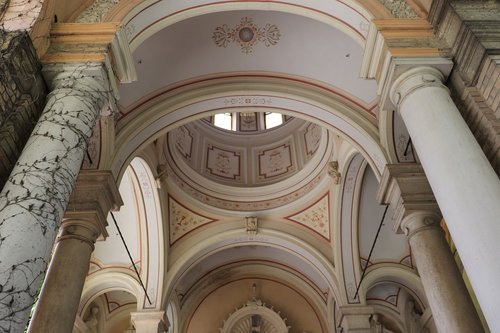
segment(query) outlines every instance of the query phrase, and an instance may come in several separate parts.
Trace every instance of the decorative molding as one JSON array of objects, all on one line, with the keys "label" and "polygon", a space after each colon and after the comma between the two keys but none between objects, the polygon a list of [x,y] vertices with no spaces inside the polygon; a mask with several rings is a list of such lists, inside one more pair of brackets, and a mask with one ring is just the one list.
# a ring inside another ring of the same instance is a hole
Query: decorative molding
[{"label": "decorative molding", "polygon": [[286,217],[286,219],[300,224],[314,231],[320,235],[327,240],[330,241],[330,227],[329,220],[330,222],[329,196],[329,192],[323,196],[323,197],[313,204],[304,210],[296,214]]},{"label": "decorative molding", "polygon": [[245,16],[235,28],[230,28],[225,24],[217,27],[213,33],[212,38],[217,46],[226,48],[233,41],[239,44],[241,48],[241,52],[247,54],[252,53],[254,47],[258,42],[262,42],[267,47],[275,45],[279,42],[281,35],[279,28],[273,24],[267,24],[263,27],[259,28],[256,24],[253,23],[253,19]]},{"label": "decorative molding", "polygon": [[239,201],[222,198],[206,194],[180,178],[169,166],[169,170],[168,170],[170,177],[180,189],[181,189],[188,195],[204,203],[213,207],[238,211],[260,211],[280,207],[284,205],[289,204],[309,193],[313,189],[320,183],[326,173],[322,172],[308,183],[295,191],[279,197],[267,200],[253,201]]},{"label": "decorative molding", "polygon": [[95,23],[102,22],[107,13],[111,10],[110,9],[120,2],[120,0],[95,0],[95,2],[83,11],[77,18],[74,22],[81,23]]},{"label": "decorative molding", "polygon": [[235,97],[231,97],[225,98],[223,102],[225,106],[239,106],[248,105],[257,106],[272,105],[272,99],[270,98],[264,97],[239,96]]}]

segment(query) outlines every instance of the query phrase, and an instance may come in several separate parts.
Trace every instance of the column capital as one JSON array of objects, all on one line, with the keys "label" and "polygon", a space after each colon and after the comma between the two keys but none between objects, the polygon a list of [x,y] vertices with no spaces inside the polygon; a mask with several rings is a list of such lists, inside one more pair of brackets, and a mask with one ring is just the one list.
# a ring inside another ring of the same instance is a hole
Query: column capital
[{"label": "column capital", "polygon": [[88,225],[84,228],[92,228],[89,224],[93,224],[98,231],[98,236],[107,237],[106,227],[107,225],[107,215],[110,210],[117,210],[123,203],[121,199],[117,185],[111,172],[103,170],[81,170],[78,176],[75,187],[72,193],[64,216],[63,225],[69,226],[73,225],[73,230],[77,226],[82,227],[82,223]]},{"label": "column capital", "polygon": [[373,308],[369,306],[342,306],[339,308],[340,312],[340,324],[344,330],[344,332],[371,332],[370,321],[370,317],[375,313]]},{"label": "column capital", "polygon": [[410,238],[417,233],[421,231],[433,228],[440,228],[439,224],[441,220],[441,215],[435,212],[431,211],[421,211],[417,212],[413,212],[409,214],[404,218],[400,224],[400,229]]},{"label": "column capital", "polygon": [[166,332],[168,325],[168,321],[165,315],[165,311],[141,311],[139,312],[131,312],[131,320],[137,332],[146,333],[153,333]]},{"label": "column capital", "polygon": [[420,67],[415,67],[408,70],[399,76],[393,83],[389,92],[389,96],[392,103],[398,108],[407,95],[420,88],[427,87],[439,87],[447,89],[443,84],[444,76],[437,68],[429,66],[418,66]]},{"label": "column capital", "polygon": [[432,217],[438,217],[438,221],[441,217],[439,207],[436,202],[431,188],[421,165],[416,163],[403,163],[399,164],[390,164],[386,165],[379,187],[377,195],[377,201],[382,204],[389,204],[393,207],[394,211],[393,221],[394,225],[393,229],[397,232],[405,232],[406,228],[402,223],[406,220],[410,221],[419,214],[426,214]]},{"label": "column capital", "polygon": [[392,58],[385,73],[380,79],[379,86],[382,87],[380,95],[380,108],[387,111],[396,110],[404,98],[412,91],[427,84],[433,84],[445,87],[442,83],[446,80],[450,73],[454,63],[450,59],[437,57],[428,57],[426,58]]}]

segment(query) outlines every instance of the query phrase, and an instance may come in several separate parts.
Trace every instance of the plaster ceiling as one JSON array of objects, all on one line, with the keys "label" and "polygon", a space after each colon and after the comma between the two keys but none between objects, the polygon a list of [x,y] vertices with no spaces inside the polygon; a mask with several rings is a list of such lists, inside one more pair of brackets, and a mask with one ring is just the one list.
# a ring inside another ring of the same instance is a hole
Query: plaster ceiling
[{"label": "plaster ceiling", "polygon": [[[167,87],[178,86],[197,79],[209,77],[221,77],[236,73],[245,75],[258,74],[271,78],[284,76],[299,80],[312,81],[338,91],[343,95],[366,105],[374,102],[376,98],[376,82],[360,79],[358,74],[362,59],[362,48],[359,43],[343,32],[329,25],[299,15],[270,11],[229,11],[193,17],[171,25],[156,33],[136,48],[133,54],[139,81],[121,86],[120,103],[125,110],[145,96],[158,93]],[[236,34],[236,39],[230,39],[222,46],[218,46],[214,39],[216,29],[227,31],[236,30],[243,20],[251,20],[258,31],[274,29],[273,43],[266,43],[265,38],[255,41],[250,52],[246,53],[237,39],[245,38],[243,34]]]}]

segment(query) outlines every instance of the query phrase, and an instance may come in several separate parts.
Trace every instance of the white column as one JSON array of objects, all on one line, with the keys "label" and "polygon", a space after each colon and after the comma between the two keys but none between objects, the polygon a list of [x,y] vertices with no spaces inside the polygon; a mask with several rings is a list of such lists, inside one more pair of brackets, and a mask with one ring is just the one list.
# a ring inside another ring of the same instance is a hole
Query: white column
[{"label": "white column", "polygon": [[71,64],[64,67],[56,67],[45,109],[0,195],[0,331],[13,332],[23,332],[36,294],[45,271],[57,231],[67,204],[89,140],[97,118],[104,104],[108,100],[107,83],[107,76],[101,64]]},{"label": "white column", "polygon": [[163,333],[167,331],[168,325],[167,320],[165,317],[165,311],[143,311],[139,312],[131,312],[131,320],[137,333]]},{"label": "white column", "polygon": [[440,71],[431,67],[417,67],[405,72],[393,83],[390,93],[391,101],[397,106],[411,137],[437,201],[448,226],[487,321],[492,332],[500,332],[500,321],[498,317],[500,306],[500,286],[497,282],[500,276],[500,181],[450,97],[447,89],[442,83],[444,78]]}]

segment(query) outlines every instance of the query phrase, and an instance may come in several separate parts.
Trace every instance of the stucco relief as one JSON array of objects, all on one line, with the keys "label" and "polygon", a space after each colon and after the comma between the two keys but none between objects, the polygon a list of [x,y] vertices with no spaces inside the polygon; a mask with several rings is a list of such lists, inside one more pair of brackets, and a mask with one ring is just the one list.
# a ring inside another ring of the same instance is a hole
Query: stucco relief
[{"label": "stucco relief", "polygon": [[111,8],[120,2],[120,0],[96,0],[93,4],[87,8],[79,15],[75,21],[79,23],[92,23],[101,22]]},{"label": "stucco relief", "polygon": [[329,212],[329,195],[327,194],[318,201],[303,211],[297,214],[287,217],[287,219],[301,224],[316,232],[323,237],[329,241],[330,239],[330,227],[329,223],[330,219]]},{"label": "stucco relief", "polygon": [[188,233],[192,231],[202,225],[215,221],[215,220],[198,214],[194,212],[183,206],[170,196],[169,195],[168,204],[169,209],[170,241],[170,245],[171,245]]}]

